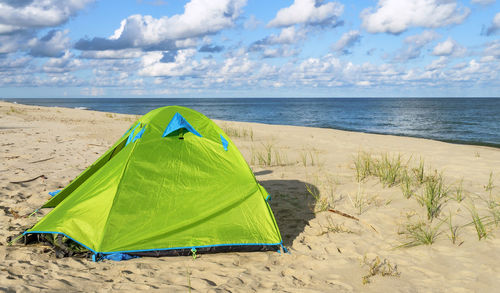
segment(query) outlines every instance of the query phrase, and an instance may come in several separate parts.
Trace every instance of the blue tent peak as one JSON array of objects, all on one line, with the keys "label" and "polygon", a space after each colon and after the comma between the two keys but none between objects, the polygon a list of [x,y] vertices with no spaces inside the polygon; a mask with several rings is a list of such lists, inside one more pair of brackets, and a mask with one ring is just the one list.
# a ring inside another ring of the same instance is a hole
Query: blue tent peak
[{"label": "blue tent peak", "polygon": [[193,128],[182,115],[177,112],[173,117],[166,128],[162,136],[163,137],[164,137],[171,133],[175,131],[183,128],[196,135],[200,137],[202,137],[202,135]]}]

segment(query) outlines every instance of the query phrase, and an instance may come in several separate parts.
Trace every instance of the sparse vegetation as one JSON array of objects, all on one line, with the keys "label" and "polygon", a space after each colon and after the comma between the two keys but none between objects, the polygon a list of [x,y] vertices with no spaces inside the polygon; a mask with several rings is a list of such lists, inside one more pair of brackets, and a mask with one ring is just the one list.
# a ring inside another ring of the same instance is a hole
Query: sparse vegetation
[{"label": "sparse vegetation", "polygon": [[382,204],[375,196],[369,197],[367,196],[361,188],[361,183],[358,183],[358,189],[356,194],[352,197],[348,195],[348,197],[353,207],[356,211],[357,214],[360,215],[367,211],[374,203],[376,206],[380,206]]},{"label": "sparse vegetation", "polygon": [[15,106],[10,106],[10,110],[6,112],[7,115],[16,114],[26,114],[26,111],[22,109],[14,107]]},{"label": "sparse vegetation", "polygon": [[378,275],[385,276],[399,277],[400,273],[396,265],[391,264],[387,259],[382,260],[377,256],[373,259],[369,260],[365,254],[363,260],[363,265],[368,266],[368,274],[362,277],[362,282],[365,286],[365,284],[371,283],[371,277]]},{"label": "sparse vegetation", "polygon": [[329,206],[328,200],[325,198],[321,197],[320,191],[314,185],[308,184],[306,182],[305,186],[307,191],[315,200],[315,204],[314,211],[318,212],[322,212],[328,210]]},{"label": "sparse vegetation", "polygon": [[398,183],[399,183],[401,174],[402,167],[401,160],[401,154],[396,157],[391,157],[387,154],[383,154],[380,160],[375,161],[374,167],[375,169],[375,173],[380,180],[381,183],[385,186],[390,187]]},{"label": "sparse vegetation", "polygon": [[261,150],[257,150],[252,147],[251,162],[251,166],[258,162],[258,165],[267,166],[283,166],[290,165],[288,158],[286,153],[282,152],[277,148],[270,142],[263,144]]},{"label": "sparse vegetation", "polygon": [[488,183],[488,184],[484,186],[485,191],[492,193],[490,192],[492,191],[494,187],[493,182],[493,172],[490,172]]},{"label": "sparse vegetation", "polygon": [[459,203],[463,201],[464,199],[463,178],[455,188],[454,191],[454,199]]},{"label": "sparse vegetation", "polygon": [[318,155],[316,151],[314,150],[307,150],[309,151],[304,151],[300,152],[300,157],[301,161],[300,161],[304,167],[305,167],[309,166],[307,165],[314,166],[318,164]]},{"label": "sparse vegetation", "polygon": [[250,138],[251,141],[254,141],[254,133],[252,128],[242,128],[234,127],[224,124],[223,126],[222,124],[222,129],[229,137],[234,138]]},{"label": "sparse vegetation", "polygon": [[413,169],[414,174],[417,182],[419,183],[417,184],[423,184],[425,180],[425,162],[421,157],[420,159],[419,165],[418,167]]},{"label": "sparse vegetation", "polygon": [[359,152],[354,161],[356,173],[356,178],[358,182],[360,182],[372,174],[371,170],[372,166],[372,159],[370,154],[363,152]]},{"label": "sparse vegetation", "polygon": [[484,218],[480,217],[476,208],[474,204],[472,203],[468,209],[471,215],[472,219],[471,225],[472,224],[473,224],[476,230],[477,236],[478,236],[478,240],[480,240],[487,237],[488,233],[485,225],[483,222]]},{"label": "sparse vegetation", "polygon": [[342,233],[353,234],[354,232],[346,227],[345,226],[342,222],[342,224],[333,223],[332,219],[329,217],[327,218],[328,224],[319,236],[329,233]]},{"label": "sparse vegetation", "polygon": [[428,220],[432,221],[433,218],[437,217],[445,201],[448,191],[443,181],[442,175],[436,173],[432,176],[427,177],[423,191],[422,195],[417,198],[419,203],[426,208]]},{"label": "sparse vegetation", "polygon": [[409,198],[412,197],[413,193],[414,193],[412,185],[413,185],[412,179],[409,175],[406,169],[402,172],[401,179],[401,186],[402,192],[405,198]]},{"label": "sparse vegetation", "polygon": [[427,223],[422,221],[419,221],[415,223],[410,222],[406,224],[403,231],[398,232],[405,236],[407,241],[398,247],[403,248],[407,248],[422,245],[429,245],[433,244],[441,233],[439,229],[442,223],[432,226],[431,223]]},{"label": "sparse vegetation", "polygon": [[451,212],[448,219],[448,224],[450,235],[448,236],[450,240],[451,240],[453,244],[457,244],[458,236],[458,231],[460,227],[461,226],[453,225],[452,222],[452,217]]}]

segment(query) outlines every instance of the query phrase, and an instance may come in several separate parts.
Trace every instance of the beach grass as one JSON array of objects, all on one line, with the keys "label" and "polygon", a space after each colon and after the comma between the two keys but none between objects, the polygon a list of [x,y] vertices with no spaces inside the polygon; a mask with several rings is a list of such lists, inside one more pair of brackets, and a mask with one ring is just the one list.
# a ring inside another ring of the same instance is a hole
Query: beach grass
[{"label": "beach grass", "polygon": [[453,225],[452,221],[452,217],[451,212],[448,218],[448,222],[449,234],[448,236],[452,243],[453,244],[457,244],[460,226],[454,225]]},{"label": "beach grass", "polygon": [[414,168],[413,170],[416,180],[419,184],[423,184],[425,180],[425,162],[421,157],[419,163],[418,167]]},{"label": "beach grass", "polygon": [[359,183],[360,182],[369,176],[372,175],[372,167],[373,161],[371,155],[365,152],[358,152],[357,156],[354,158],[354,162],[356,174],[356,179]]},{"label": "beach grass", "polygon": [[381,155],[381,159],[375,161],[375,167],[374,165],[376,175],[379,179],[382,184],[386,187],[390,187],[398,183],[399,184],[402,167],[401,159],[401,155],[391,157],[386,153]]},{"label": "beach grass", "polygon": [[401,172],[401,189],[404,197],[408,199],[413,196],[414,192],[413,187],[413,181],[411,177],[408,173],[406,169],[405,170]]},{"label": "beach grass", "polygon": [[314,210],[316,212],[323,212],[327,210],[328,210],[329,206],[328,200],[325,198],[321,197],[321,195],[320,190],[313,185],[311,184],[306,183],[305,185],[306,191],[307,191],[309,195],[313,197],[315,201],[315,205]]},{"label": "beach grass", "polygon": [[437,171],[432,175],[427,177],[423,190],[422,194],[417,197],[417,201],[424,207],[426,208],[428,220],[431,220],[438,216],[445,201],[448,193],[448,188],[445,186],[442,174],[438,174]]},{"label": "beach grass", "polygon": [[490,172],[488,182],[484,187],[485,191],[490,192],[492,191],[494,187],[493,182],[493,172]]},{"label": "beach grass", "polygon": [[432,226],[430,222],[419,221],[417,222],[411,222],[404,225],[403,231],[399,232],[401,234],[405,236],[407,241],[402,244],[397,248],[406,248],[413,247],[421,245],[430,245],[434,243],[439,235],[442,233],[439,229],[442,223]]},{"label": "beach grass", "polygon": [[473,224],[477,234],[478,240],[485,239],[488,235],[488,231],[487,231],[485,223],[482,221],[486,218],[480,217],[476,207],[472,202],[467,209],[469,210],[472,220],[471,224]]},{"label": "beach grass", "polygon": [[464,192],[463,183],[463,179],[461,179],[458,184],[454,189],[454,195],[453,199],[457,201],[459,203],[463,201],[464,199]]}]

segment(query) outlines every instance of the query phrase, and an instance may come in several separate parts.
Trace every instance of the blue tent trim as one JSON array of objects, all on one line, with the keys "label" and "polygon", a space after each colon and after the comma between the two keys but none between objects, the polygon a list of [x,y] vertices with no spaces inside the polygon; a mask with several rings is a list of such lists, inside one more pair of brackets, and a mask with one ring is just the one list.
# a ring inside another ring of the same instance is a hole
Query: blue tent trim
[{"label": "blue tent trim", "polygon": [[162,136],[163,137],[165,137],[169,134],[175,131],[183,128],[196,135],[200,137],[202,137],[202,135],[192,127],[182,115],[177,112],[173,117],[167,126]]},{"label": "blue tent trim", "polygon": [[139,122],[133,129],[130,133],[128,137],[127,141],[125,145],[126,147],[131,141],[132,143],[132,139],[134,138],[134,133],[138,126],[139,128],[140,124]]},{"label": "blue tent trim", "polygon": [[134,137],[131,141],[132,143],[136,141],[137,139],[141,138],[145,130],[146,126],[145,124],[141,129]]},{"label": "blue tent trim", "polygon": [[[106,255],[121,254],[140,252],[142,252],[168,250],[192,249],[212,247],[231,246],[255,246],[259,245],[266,246],[275,246],[279,245],[284,248],[282,241],[277,243],[254,243],[224,244],[202,245],[198,245],[183,247],[162,248],[158,249],[153,249],[131,250],[127,251],[105,252],[98,252],[94,250],[64,233],[60,232],[48,231],[25,231],[22,235],[39,233],[40,234],[60,234],[68,238],[84,247],[93,253],[93,260],[98,261],[105,257]],[[128,257],[126,256],[114,256],[113,258]],[[132,256],[128,255],[129,257],[133,258]]]},{"label": "blue tent trim", "polygon": [[127,260],[135,258],[140,258],[137,256],[133,256],[128,254],[120,253],[115,253],[111,254],[103,255],[103,258],[108,260],[119,261]]},{"label": "blue tent trim", "polygon": [[49,192],[47,193],[53,197],[59,193],[60,192],[62,191],[60,189],[55,191]]},{"label": "blue tent trim", "polygon": [[221,142],[225,151],[228,151],[228,142],[222,135],[222,134],[220,135],[221,141]]}]

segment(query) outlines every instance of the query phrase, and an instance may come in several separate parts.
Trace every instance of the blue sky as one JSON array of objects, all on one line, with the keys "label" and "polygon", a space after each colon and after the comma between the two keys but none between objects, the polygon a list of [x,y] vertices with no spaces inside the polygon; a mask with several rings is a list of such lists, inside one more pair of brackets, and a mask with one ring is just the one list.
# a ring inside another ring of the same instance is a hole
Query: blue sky
[{"label": "blue sky", "polygon": [[200,0],[183,1],[153,0],[71,0],[67,1],[45,0],[0,0],[0,98],[107,97],[377,97],[453,97],[500,97],[500,3],[494,0],[400,0],[354,1],[298,0],[290,1]]}]

